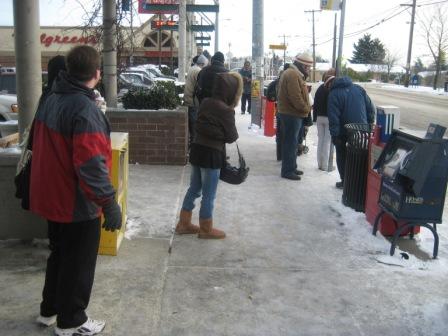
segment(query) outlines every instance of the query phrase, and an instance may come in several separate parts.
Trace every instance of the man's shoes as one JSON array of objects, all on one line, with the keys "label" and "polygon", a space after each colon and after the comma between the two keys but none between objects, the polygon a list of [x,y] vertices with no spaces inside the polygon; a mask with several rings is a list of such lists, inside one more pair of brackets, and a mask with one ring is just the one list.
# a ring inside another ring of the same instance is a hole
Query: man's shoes
[{"label": "man's shoes", "polygon": [[297,169],[293,172],[297,175],[299,175],[299,176],[304,174],[304,172],[300,170]]},{"label": "man's shoes", "polygon": [[95,320],[89,318],[86,322],[80,326],[75,328],[62,329],[55,326],[54,335],[57,336],[90,336],[95,335],[99,333],[104,329],[105,325],[105,321]]},{"label": "man's shoes", "polygon": [[336,188],[341,189],[343,189],[343,181],[338,182],[336,184]]},{"label": "man's shoes", "polygon": [[57,314],[49,317],[45,317],[41,315],[36,318],[36,323],[42,326],[47,327],[48,327],[56,323]]},{"label": "man's shoes", "polygon": [[280,177],[291,180],[297,180],[295,181],[301,180],[300,176],[299,176],[294,173],[291,173],[283,175]]}]

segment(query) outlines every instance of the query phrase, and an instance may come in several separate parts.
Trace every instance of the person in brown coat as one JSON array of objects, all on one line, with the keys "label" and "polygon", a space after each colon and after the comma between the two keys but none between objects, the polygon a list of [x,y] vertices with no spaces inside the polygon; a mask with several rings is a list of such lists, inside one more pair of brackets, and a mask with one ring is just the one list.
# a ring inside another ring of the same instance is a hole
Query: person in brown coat
[{"label": "person in brown coat", "polygon": [[[196,123],[196,134],[191,147],[189,160],[191,164],[191,170],[190,185],[185,196],[180,214],[179,221],[176,227],[176,234],[194,234],[198,233],[198,237],[204,239],[224,239],[226,234],[222,231],[213,228],[213,209],[221,168],[226,164],[225,143],[232,143],[237,140],[238,134],[235,124],[235,115],[234,108],[238,105],[243,89],[242,77],[237,73],[217,73],[211,97],[203,100],[200,106]],[[199,227],[191,223],[192,211],[195,206],[195,200],[200,197],[202,192],[202,197],[199,215]]]},{"label": "person in brown coat", "polygon": [[294,63],[289,66],[284,72],[280,78],[278,92],[278,115],[282,132],[282,160],[281,177],[293,180],[300,180],[300,175],[304,172],[297,170],[296,160],[297,156],[298,136],[303,123],[303,119],[307,117],[311,111],[311,106],[309,100],[309,95],[305,80],[309,74],[313,61],[309,55],[305,54],[300,54],[296,56]]}]

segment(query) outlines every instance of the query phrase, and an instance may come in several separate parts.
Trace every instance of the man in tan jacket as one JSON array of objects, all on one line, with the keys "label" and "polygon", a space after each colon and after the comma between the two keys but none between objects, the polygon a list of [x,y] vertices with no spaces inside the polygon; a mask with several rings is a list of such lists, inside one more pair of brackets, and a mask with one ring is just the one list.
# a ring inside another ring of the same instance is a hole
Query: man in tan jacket
[{"label": "man in tan jacket", "polygon": [[308,91],[305,81],[310,71],[313,61],[309,55],[305,54],[298,54],[295,58],[294,62],[282,75],[279,82],[278,97],[278,115],[282,132],[282,160],[281,177],[292,180],[300,180],[300,176],[304,173],[297,169],[297,165],[296,161],[297,157],[298,135],[303,122],[303,118],[307,117],[311,110]]}]

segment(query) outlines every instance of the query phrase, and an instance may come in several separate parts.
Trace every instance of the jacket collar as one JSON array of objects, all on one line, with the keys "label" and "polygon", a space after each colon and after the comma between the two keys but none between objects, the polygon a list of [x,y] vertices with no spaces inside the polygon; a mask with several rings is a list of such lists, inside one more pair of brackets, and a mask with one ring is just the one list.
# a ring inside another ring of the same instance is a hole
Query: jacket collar
[{"label": "jacket collar", "polygon": [[289,68],[291,68],[299,73],[299,74],[304,81],[304,75],[302,73],[295,64],[290,64]]}]

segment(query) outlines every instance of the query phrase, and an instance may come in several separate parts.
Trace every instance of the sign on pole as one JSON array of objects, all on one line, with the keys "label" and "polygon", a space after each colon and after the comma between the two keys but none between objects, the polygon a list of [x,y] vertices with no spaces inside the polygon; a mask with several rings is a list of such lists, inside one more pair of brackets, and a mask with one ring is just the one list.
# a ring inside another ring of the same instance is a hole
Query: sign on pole
[{"label": "sign on pole", "polygon": [[287,48],[286,45],[283,44],[277,45],[270,44],[269,47],[269,49],[284,50],[288,49]]},{"label": "sign on pole", "polygon": [[323,10],[330,10],[337,11],[341,9],[341,0],[321,0],[320,3],[320,9]]},{"label": "sign on pole", "polygon": [[138,0],[139,4],[138,9],[138,13],[143,14],[177,14],[179,10],[179,0]]}]

